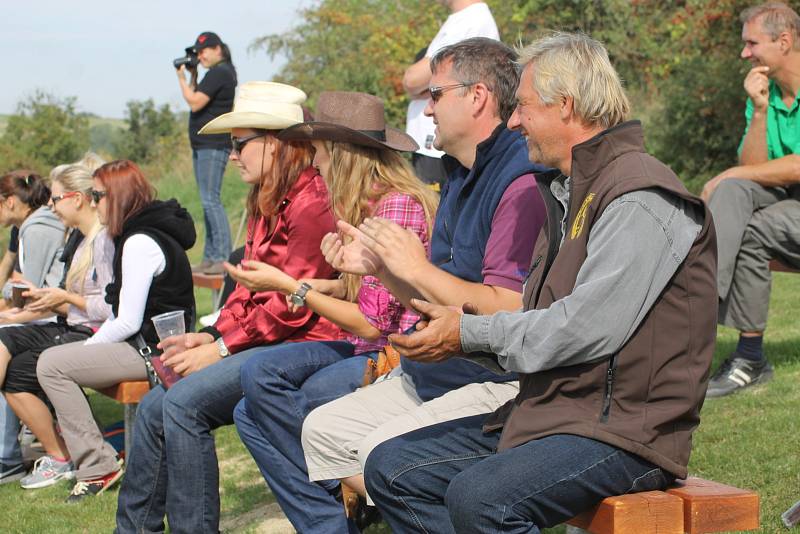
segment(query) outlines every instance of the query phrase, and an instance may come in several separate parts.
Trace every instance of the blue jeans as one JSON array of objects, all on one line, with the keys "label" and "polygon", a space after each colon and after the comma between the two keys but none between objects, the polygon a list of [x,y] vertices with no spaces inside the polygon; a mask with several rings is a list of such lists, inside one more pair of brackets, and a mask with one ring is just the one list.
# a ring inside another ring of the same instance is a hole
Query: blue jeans
[{"label": "blue jeans", "polygon": [[368,492],[395,533],[418,532],[443,533],[539,533],[541,529],[558,525],[612,495],[662,489],[674,480],[673,476],[635,455],[591,439],[573,435],[558,434],[538,439],[499,453],[495,452],[501,432],[482,433],[481,426],[487,415],[478,415],[443,423],[405,434],[379,445],[368,457],[365,468],[365,479]]},{"label": "blue jeans", "polygon": [[232,249],[230,228],[227,216],[221,201],[221,190],[224,173],[230,151],[229,149],[202,148],[193,150],[193,167],[204,213],[204,219],[206,231],[203,259],[212,262],[221,262],[227,259]]},{"label": "blue jeans", "polygon": [[20,445],[18,440],[18,436],[20,429],[20,422],[16,415],[6,401],[4,396],[0,393],[0,463],[4,464],[6,467],[10,467],[22,464],[23,460]]},{"label": "blue jeans", "polygon": [[264,349],[241,367],[241,378],[244,397],[233,412],[238,433],[249,450],[281,507],[297,531],[304,533],[329,533],[358,532],[355,526],[345,518],[342,505],[332,494],[338,488],[338,481],[310,482],[301,443],[302,423],[308,413],[316,407],[350,393],[361,385],[368,356],[363,354],[354,357],[352,344],[340,341],[291,343]]},{"label": "blue jeans", "polygon": [[219,473],[214,439],[210,430],[233,423],[233,409],[241,398],[240,366],[261,349],[251,349],[231,356],[183,378],[168,390],[158,387],[150,391],[139,405],[128,464],[118,498],[117,533],[163,532],[165,513],[173,533],[217,533],[219,529],[220,503],[219,496]]}]

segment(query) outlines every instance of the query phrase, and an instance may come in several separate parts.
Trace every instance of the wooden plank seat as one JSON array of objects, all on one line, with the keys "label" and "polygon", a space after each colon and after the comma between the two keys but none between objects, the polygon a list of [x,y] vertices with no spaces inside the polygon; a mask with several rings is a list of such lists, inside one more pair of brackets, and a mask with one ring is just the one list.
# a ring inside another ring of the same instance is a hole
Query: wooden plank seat
[{"label": "wooden plank seat", "polygon": [[125,433],[124,440],[125,452],[130,451],[131,441],[137,406],[140,401],[149,391],[150,387],[148,381],[127,381],[110,387],[97,390],[100,393],[115,400],[123,405],[124,413],[124,427]]},{"label": "wooden plank seat", "polygon": [[574,528],[567,532],[584,531],[596,534],[650,534],[683,533],[696,534],[729,531],[753,530],[759,528],[759,498],[757,493],[698,478],[691,477],[684,481],[680,481],[664,492],[658,491],[638,493],[607,498],[594,508],[566,522]]},{"label": "wooden plank seat", "polygon": [[800,270],[794,269],[784,264],[777,260],[774,259],[770,261],[770,270],[774,272],[800,273]]},{"label": "wooden plank seat", "polygon": [[220,296],[220,292],[224,284],[224,278],[222,274],[218,275],[199,273],[193,273],[192,277],[194,286],[199,287],[207,288],[211,289],[212,297],[212,305],[214,312],[223,304],[219,302]]},{"label": "wooden plank seat", "polygon": [[690,534],[729,531],[753,530],[759,528],[759,497],[757,493],[712,481],[691,477],[686,480],[677,482],[674,486],[666,490],[668,494],[680,497],[684,504],[684,530]]}]

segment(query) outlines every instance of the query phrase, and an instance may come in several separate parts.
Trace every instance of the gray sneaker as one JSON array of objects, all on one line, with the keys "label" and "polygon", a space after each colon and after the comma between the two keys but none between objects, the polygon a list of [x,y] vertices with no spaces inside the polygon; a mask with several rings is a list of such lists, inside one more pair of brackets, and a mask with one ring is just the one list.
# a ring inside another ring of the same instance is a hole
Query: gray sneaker
[{"label": "gray sneaker", "polygon": [[62,479],[74,479],[75,477],[73,464],[69,461],[63,462],[57,460],[51,456],[45,455],[37,460],[30,474],[23,478],[20,482],[22,488],[27,489],[37,489],[47,487],[55,484]]},{"label": "gray sneaker", "polygon": [[712,398],[725,396],[754,385],[765,383],[772,379],[774,374],[773,367],[765,360],[757,362],[739,356],[735,351],[725,361],[709,380],[707,392],[705,398]]}]

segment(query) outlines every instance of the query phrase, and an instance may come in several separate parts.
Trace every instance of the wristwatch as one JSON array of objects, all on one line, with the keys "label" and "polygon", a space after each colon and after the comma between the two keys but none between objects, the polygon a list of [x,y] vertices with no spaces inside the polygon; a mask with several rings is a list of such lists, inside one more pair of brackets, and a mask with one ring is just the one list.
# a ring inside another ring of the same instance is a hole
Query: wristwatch
[{"label": "wristwatch", "polygon": [[304,307],[306,303],[306,295],[308,291],[313,288],[307,283],[303,282],[297,290],[290,294],[290,299],[293,305],[300,307]]},{"label": "wristwatch", "polygon": [[219,336],[215,341],[219,351],[220,357],[224,359],[230,355],[230,352],[224,342],[223,338]]}]

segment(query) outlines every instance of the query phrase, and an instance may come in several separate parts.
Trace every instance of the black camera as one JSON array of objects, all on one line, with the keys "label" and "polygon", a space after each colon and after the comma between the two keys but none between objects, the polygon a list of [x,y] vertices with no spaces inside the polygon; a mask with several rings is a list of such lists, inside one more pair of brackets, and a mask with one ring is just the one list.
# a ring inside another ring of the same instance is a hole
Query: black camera
[{"label": "black camera", "polygon": [[186,49],[186,53],[184,57],[177,58],[173,60],[173,65],[177,70],[182,66],[186,66],[187,69],[195,69],[199,62],[198,54],[191,49]]}]

